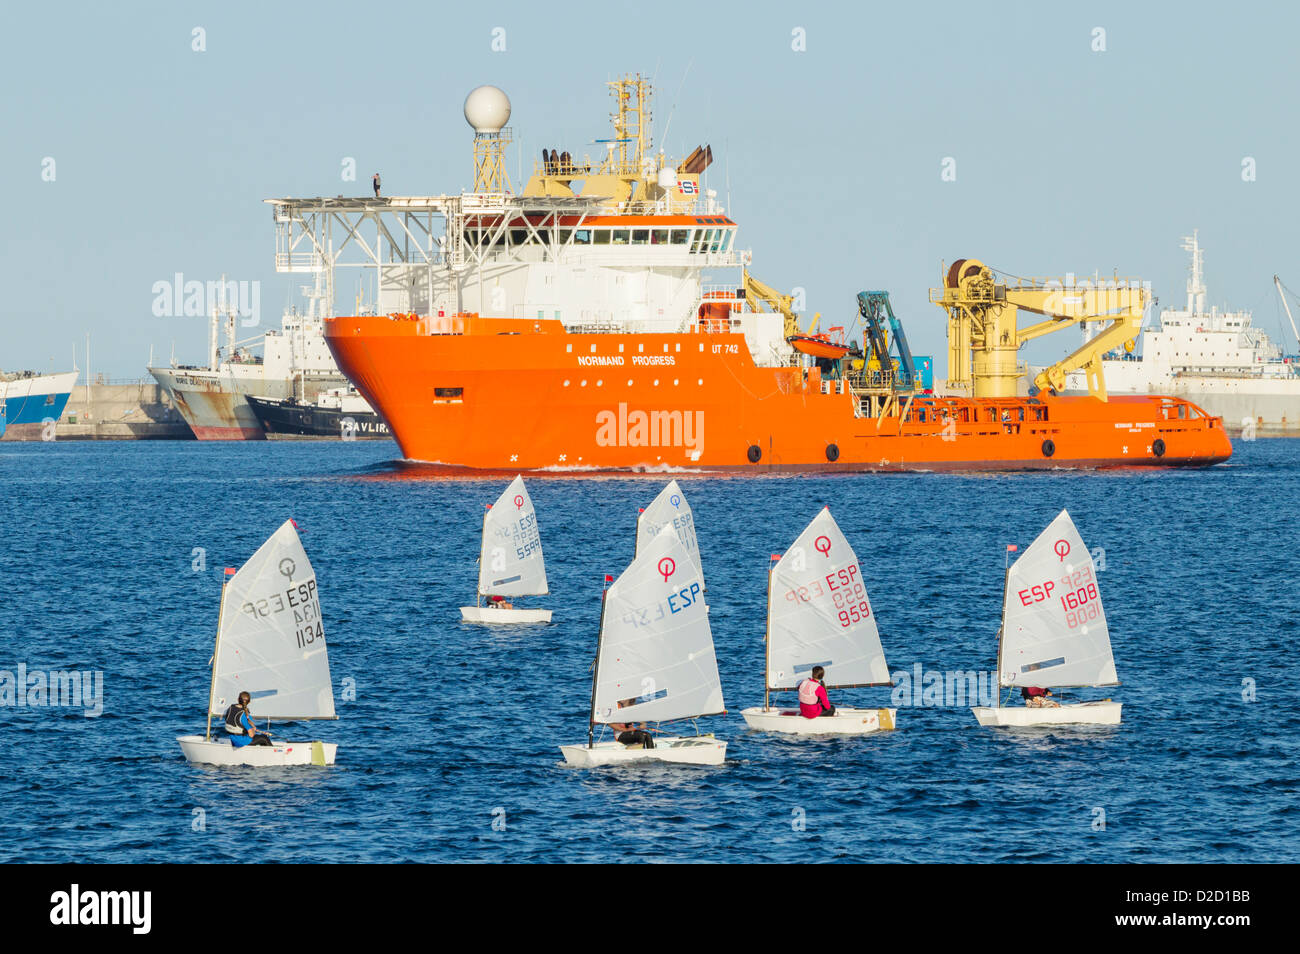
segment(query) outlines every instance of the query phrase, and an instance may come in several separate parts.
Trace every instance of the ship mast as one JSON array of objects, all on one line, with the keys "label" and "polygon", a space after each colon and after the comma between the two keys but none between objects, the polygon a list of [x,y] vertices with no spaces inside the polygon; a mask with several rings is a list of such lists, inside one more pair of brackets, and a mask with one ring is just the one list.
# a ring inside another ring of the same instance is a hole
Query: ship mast
[{"label": "ship mast", "polygon": [[1192,237],[1184,237],[1182,249],[1191,253],[1191,266],[1189,279],[1187,283],[1187,310],[1189,316],[1202,314],[1204,310],[1206,291],[1203,280],[1203,250],[1199,247],[1198,230],[1194,229]]},{"label": "ship mast", "polygon": [[512,140],[510,128],[505,125],[511,114],[510,101],[504,92],[497,87],[484,85],[471,90],[465,101],[464,116],[475,132],[474,147],[474,193],[506,193],[511,190],[505,164],[505,150]]}]

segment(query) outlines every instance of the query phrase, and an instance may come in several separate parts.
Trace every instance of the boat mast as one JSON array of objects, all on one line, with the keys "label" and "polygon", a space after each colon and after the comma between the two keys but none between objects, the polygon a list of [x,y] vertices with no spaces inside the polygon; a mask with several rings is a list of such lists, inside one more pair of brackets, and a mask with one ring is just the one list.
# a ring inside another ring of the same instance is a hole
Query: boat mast
[{"label": "boat mast", "polygon": [[594,724],[596,693],[599,674],[599,666],[603,636],[603,627],[605,615],[607,589],[602,582],[602,595],[600,619],[596,656],[593,665],[593,671],[591,697],[589,713],[589,730],[588,749],[594,748]]},{"label": "boat mast", "polygon": [[224,606],[228,580],[223,580],[221,596],[219,607],[219,617],[211,668],[209,700],[207,708],[207,716],[205,720],[205,741],[211,741],[211,719],[215,690],[215,683],[219,654],[222,621],[224,613]]},{"label": "boat mast", "polygon": [[480,571],[480,584],[476,587],[478,591],[477,605],[482,606],[484,594],[481,589],[482,569],[485,564],[486,554],[486,543],[487,517],[490,512],[492,505],[489,504],[485,509],[482,524],[480,555],[479,563]]},{"label": "boat mast", "polygon": [[1003,639],[1005,627],[1005,615],[1006,601],[1009,584],[1009,557],[1005,559],[1006,565],[1004,572],[1004,586],[1002,604],[1002,615],[998,633],[998,640],[996,681],[1000,702],[1000,696],[1003,655]]},{"label": "boat mast", "polygon": [[768,600],[765,639],[764,702],[764,710],[770,709],[770,646],[771,624],[772,592],[772,580],[777,559],[774,554],[769,563]]}]

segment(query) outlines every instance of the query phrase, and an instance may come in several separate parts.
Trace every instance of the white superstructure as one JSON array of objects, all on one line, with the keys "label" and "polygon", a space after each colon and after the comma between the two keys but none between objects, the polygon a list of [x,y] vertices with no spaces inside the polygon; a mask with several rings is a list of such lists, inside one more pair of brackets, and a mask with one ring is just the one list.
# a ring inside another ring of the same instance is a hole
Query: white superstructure
[{"label": "white superstructure", "polygon": [[[1161,310],[1158,326],[1143,331],[1137,354],[1110,354],[1103,359],[1105,385],[1109,393],[1167,394],[1185,398],[1224,418],[1225,426],[1234,433],[1266,435],[1300,434],[1300,369],[1266,333],[1252,326],[1252,315],[1246,311],[1221,311],[1216,307],[1207,307],[1203,271],[1203,253],[1196,231],[1181,246],[1191,254],[1186,308]],[[1066,393],[1086,393],[1086,382],[1081,371],[1068,375]]]},{"label": "white superstructure", "polygon": [[729,322],[732,332],[744,335],[752,357],[759,366],[786,366],[796,359],[785,339],[785,318],[745,295],[743,288],[752,253],[738,245],[737,226],[704,178],[713,151],[702,146],[678,164],[652,148],[649,126],[650,85],[638,76],[610,82],[616,101],[614,138],[600,141],[607,154],[590,157],[543,149],[543,158],[522,188],[511,187],[503,157],[511,139],[509,99],[498,88],[478,87],[465,103],[465,118],[474,129],[475,191],[440,195],[270,199],[277,233],[276,271],[315,274],[326,288],[326,308],[332,307],[336,269],[359,268],[373,294],[375,314],[418,314],[435,318],[470,313],[512,318],[559,320],[569,332],[678,333],[696,328],[702,319]]}]

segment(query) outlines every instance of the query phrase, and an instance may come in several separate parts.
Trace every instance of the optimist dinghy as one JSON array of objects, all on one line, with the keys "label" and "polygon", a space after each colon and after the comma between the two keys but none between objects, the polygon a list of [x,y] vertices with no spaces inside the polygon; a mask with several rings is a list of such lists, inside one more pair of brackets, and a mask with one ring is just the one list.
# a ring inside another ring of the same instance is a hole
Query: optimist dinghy
[{"label": "optimist dinghy", "polygon": [[551,622],[553,612],[549,609],[504,607],[506,597],[543,595],[549,592],[536,513],[521,476],[517,476],[497,500],[485,511],[479,565],[478,601],[475,606],[461,607],[462,620],[466,622],[502,624]]},{"label": "optimist dinghy", "polygon": [[703,579],[674,528],[665,525],[614,583],[604,591],[591,698],[588,739],[585,744],[560,745],[567,764],[583,768],[637,762],[658,762],[716,765],[724,762],[726,743],[708,735],[658,735],[652,748],[594,739],[596,725],[666,722],[726,713],[703,592]]},{"label": "optimist dinghy", "polygon": [[[998,668],[1000,686],[1011,689],[1030,687],[1094,687],[1119,686],[1094,562],[1067,511],[1063,510],[1005,573],[1002,626],[999,631]],[[995,707],[972,707],[980,726],[1036,726],[1074,724],[1118,725],[1121,718],[1121,703],[1109,700],[1069,703],[1054,706],[1002,705]]]},{"label": "optimist dinghy", "polygon": [[774,556],[769,572],[767,646],[765,669],[765,700],[763,705],[742,710],[747,724],[755,730],[803,735],[857,735],[896,728],[896,709],[836,707],[836,714],[810,718],[803,717],[798,708],[771,707],[770,692],[795,690],[817,664],[825,669],[824,683],[828,690],[891,685],[889,674],[874,615],[870,606],[858,559],[827,508],[823,508],[783,556]]},{"label": "optimist dinghy", "polygon": [[703,570],[691,507],[676,480],[671,480],[651,504],[639,513],[637,525],[636,553],[638,553],[653,540],[665,526],[671,526],[689,554],[703,582]]},{"label": "optimist dinghy", "polygon": [[277,742],[269,746],[233,745],[229,737],[212,737],[212,715],[225,711],[246,690],[252,698],[250,709],[255,720],[294,721],[336,719],[316,578],[292,520],[285,522],[237,572],[227,568],[222,591],[211,677],[205,734],[177,737],[183,753],[188,762],[225,766],[334,765],[337,744],[317,741]]}]

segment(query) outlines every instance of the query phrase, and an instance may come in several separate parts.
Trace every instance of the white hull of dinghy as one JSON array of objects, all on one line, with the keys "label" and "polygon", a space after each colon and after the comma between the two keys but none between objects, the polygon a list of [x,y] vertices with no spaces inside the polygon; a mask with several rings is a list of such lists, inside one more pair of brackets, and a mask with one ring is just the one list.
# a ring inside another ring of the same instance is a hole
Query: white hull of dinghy
[{"label": "white hull of dinghy", "polygon": [[742,714],[750,728],[760,731],[775,732],[800,735],[857,735],[890,730],[896,727],[896,708],[864,709],[838,707],[835,715],[805,718],[796,710],[772,708],[751,707],[743,710]]},{"label": "white hull of dinghy", "polygon": [[627,746],[615,741],[600,742],[589,748],[586,744],[560,746],[568,765],[582,768],[650,762],[705,765],[720,765],[724,762],[727,743],[708,736],[668,737],[655,738],[655,748],[647,749],[637,746]]},{"label": "white hull of dinghy", "polygon": [[240,747],[232,746],[227,737],[208,740],[199,735],[176,737],[189,763],[228,766],[264,767],[308,765],[328,766],[334,764],[338,744],[318,742],[283,742],[268,746],[247,745]]},{"label": "white hull of dinghy", "polygon": [[1120,725],[1122,703],[1102,699],[1102,701],[1064,704],[1058,707],[971,707],[981,726],[1001,727],[1029,727],[1079,724]]},{"label": "white hull of dinghy", "polygon": [[467,622],[490,624],[544,623],[550,622],[552,618],[552,611],[548,609],[498,609],[474,606],[461,607],[462,621]]}]

